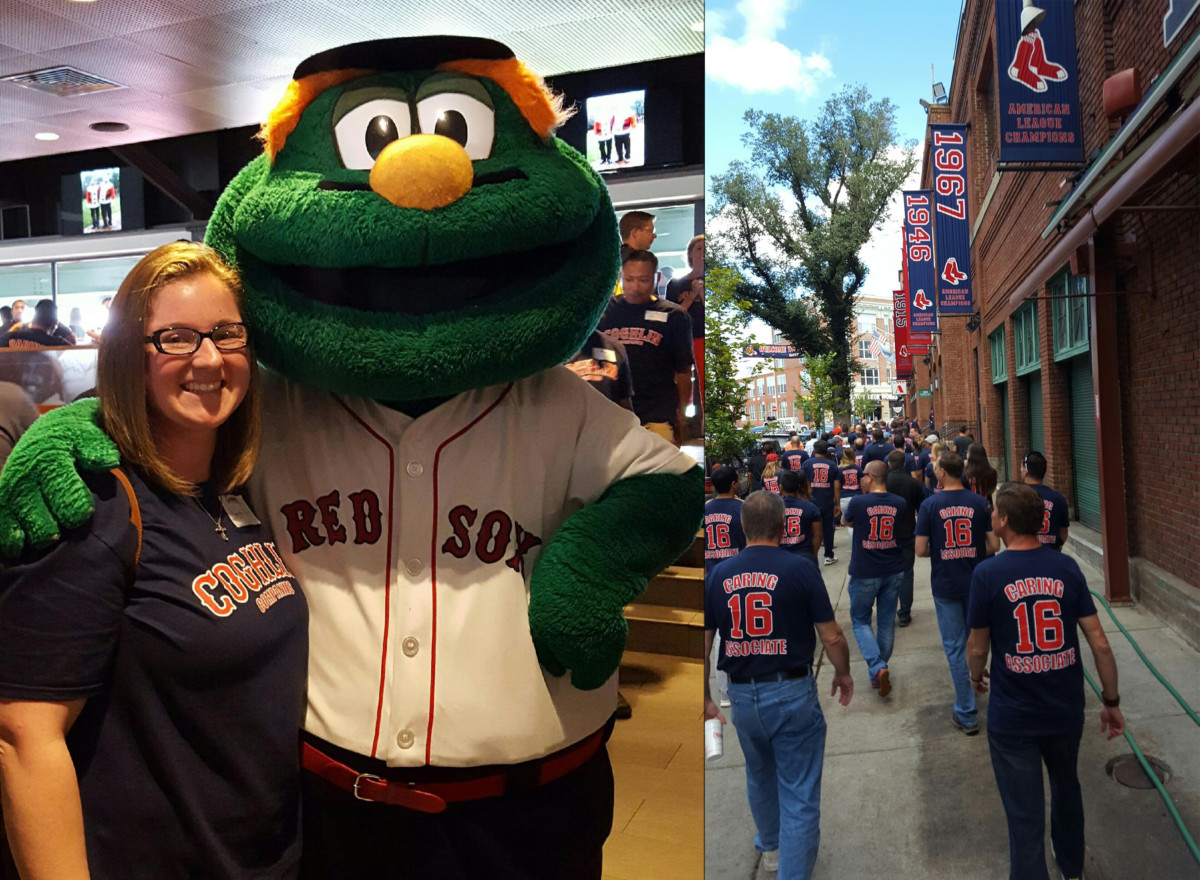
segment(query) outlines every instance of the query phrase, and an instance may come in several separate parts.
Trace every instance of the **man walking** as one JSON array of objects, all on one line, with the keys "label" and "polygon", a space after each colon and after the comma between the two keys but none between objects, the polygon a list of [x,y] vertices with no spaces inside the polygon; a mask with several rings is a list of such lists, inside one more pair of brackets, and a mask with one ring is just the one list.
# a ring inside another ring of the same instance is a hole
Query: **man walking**
[{"label": "man walking", "polygon": [[[904,499],[887,492],[887,474],[884,462],[872,461],[864,466],[860,484],[863,494],[851,501],[845,513],[846,524],[853,527],[851,559],[849,569],[849,585],[853,631],[861,653],[868,666],[872,688],[878,688],[881,698],[891,692],[888,664],[893,648],[898,591],[903,578],[904,555],[896,536],[897,520],[908,512]],[[872,615],[878,606],[876,629],[872,630]]]},{"label": "man walking", "polygon": [[887,457],[893,448],[892,444],[885,442],[884,433],[882,429],[876,428],[871,435],[873,442],[865,447],[863,453],[863,458],[861,464],[864,465],[872,461],[886,462]]},{"label": "man walking", "polygon": [[1041,452],[1031,451],[1025,455],[1022,464],[1022,478],[1024,483],[1031,486],[1043,500],[1044,514],[1038,536],[1041,543],[1061,551],[1068,538],[1069,519],[1066,500],[1061,494],[1043,483],[1047,468],[1047,460]]},{"label": "man walking", "polygon": [[816,566],[816,546],[823,541],[823,524],[820,510],[810,501],[801,496],[802,488],[806,488],[806,478],[802,472],[785,471],[779,475],[779,484],[785,507],[785,528],[780,544],[782,548],[808,559]]},{"label": "man walking", "polygon": [[[717,496],[705,504],[703,525],[705,536],[705,568],[706,572],[721,561],[737,555],[745,546],[746,541],[741,524],[741,510],[743,502],[735,495],[740,482],[737,472],[733,467],[721,466],[713,470],[710,477]],[[717,680],[720,707],[728,707],[730,703],[728,696],[728,676],[718,669]]]},{"label": "man walking", "polygon": [[933,463],[935,474],[944,490],[921,503],[916,526],[915,555],[931,558],[931,585],[939,629],[955,692],[955,701],[951,717],[952,723],[969,737],[978,733],[975,693],[970,684],[966,662],[968,600],[972,575],[977,565],[999,549],[999,540],[993,531],[986,500],[965,488],[962,483],[963,461],[955,452],[943,452],[938,461]]},{"label": "man walking", "polygon": [[815,646],[814,628],[834,668],[831,692],[843,707],[850,703],[853,692],[847,643],[836,621],[820,573],[807,561],[778,547],[784,526],[784,502],[777,496],[762,491],[749,495],[742,508],[742,524],[748,544],[740,554],[713,567],[705,578],[705,718],[724,718],[708,693],[709,662],[714,636],[719,629],[722,647],[717,666],[729,673],[732,719],[746,760],[747,794],[757,831],[755,844],[766,870],[778,870],[779,880],[809,880],[816,860],[820,838],[820,794],[826,727],[811,669]]},{"label": "man walking", "polygon": [[834,551],[834,512],[840,505],[839,497],[841,476],[835,462],[828,458],[828,444],[823,440],[818,440],[814,446],[814,456],[803,463],[802,469],[810,484],[811,500],[821,510],[824,550],[824,565],[831,565],[837,561]]},{"label": "man walking", "polygon": [[890,453],[887,460],[888,470],[886,480],[886,491],[901,498],[906,502],[907,512],[898,519],[896,533],[904,558],[904,576],[899,589],[897,618],[899,627],[908,627],[911,623],[911,614],[914,596],[914,537],[917,514],[924,499],[924,494],[919,484],[908,472],[908,460],[912,457],[897,447]]},{"label": "man walking", "polygon": [[1093,655],[1102,686],[1101,726],[1110,739],[1123,733],[1126,724],[1120,710],[1117,667],[1083,575],[1074,560],[1041,544],[1037,537],[1044,513],[1042,498],[1030,486],[1007,482],[996,492],[992,522],[1007,551],[978,565],[972,577],[969,610],[968,669],[976,693],[987,693],[984,668],[991,650],[991,693],[987,722],[992,766],[1007,817],[1010,849],[1010,880],[1045,880],[1043,762],[1050,778],[1052,839],[1056,861],[1065,878],[1080,878],[1084,859],[1084,816],[1076,763],[1084,722],[1083,668],[1077,627],[1082,629]]},{"label": "man walking", "polygon": [[798,433],[792,433],[789,437],[783,454],[781,463],[790,471],[801,471],[804,462],[809,458],[808,454],[804,452]]}]

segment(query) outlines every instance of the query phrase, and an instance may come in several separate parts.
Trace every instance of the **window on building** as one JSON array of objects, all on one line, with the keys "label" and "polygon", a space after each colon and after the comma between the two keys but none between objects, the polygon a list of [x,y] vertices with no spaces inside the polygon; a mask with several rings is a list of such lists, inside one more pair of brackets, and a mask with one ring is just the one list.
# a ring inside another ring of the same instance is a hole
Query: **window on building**
[{"label": "window on building", "polygon": [[1007,380],[1007,369],[1004,325],[989,335],[992,380],[994,384],[1003,382]]},{"label": "window on building", "polygon": [[1040,357],[1037,318],[1037,303],[1028,303],[1016,312],[1013,316],[1016,375],[1024,375],[1040,369]]},{"label": "window on building", "polygon": [[752,403],[749,407],[749,417],[751,421],[755,421],[757,418],[757,405]]},{"label": "window on building", "polygon": [[780,418],[788,418],[788,404],[785,402],[780,402],[779,407],[779,414]]},{"label": "window on building", "polygon": [[869,386],[877,386],[879,383],[879,372],[877,368],[868,368],[863,370],[863,384]]},{"label": "window on building", "polygon": [[766,393],[771,395],[775,395],[775,376],[770,376],[766,378]]},{"label": "window on building", "polygon": [[857,324],[859,333],[870,334],[876,327],[876,317],[860,315],[857,318]]},{"label": "window on building", "polygon": [[785,375],[780,374],[777,378],[777,386],[778,394],[782,395],[786,393],[786,379]]},{"label": "window on building", "polygon": [[761,398],[764,394],[765,384],[764,378],[759,378],[757,381],[757,396]]},{"label": "window on building", "polygon": [[869,342],[866,340],[859,340],[858,345],[858,358],[861,360],[867,360],[871,357],[869,347]]},{"label": "window on building", "polygon": [[1073,295],[1069,298],[1054,299],[1052,312],[1054,359],[1060,361],[1090,351],[1090,320],[1087,293],[1087,279],[1063,272],[1050,283],[1050,293],[1054,296]]}]

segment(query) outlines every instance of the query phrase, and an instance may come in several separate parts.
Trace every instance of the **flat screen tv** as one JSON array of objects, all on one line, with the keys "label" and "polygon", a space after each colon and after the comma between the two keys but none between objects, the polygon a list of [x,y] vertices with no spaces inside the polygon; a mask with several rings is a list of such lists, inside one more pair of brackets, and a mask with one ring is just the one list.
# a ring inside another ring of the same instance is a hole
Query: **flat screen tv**
[{"label": "flat screen tv", "polygon": [[645,166],[646,144],[649,133],[646,123],[645,104],[645,89],[624,92],[588,97],[585,102],[586,124],[586,154],[589,162],[598,172]]},{"label": "flat screen tv", "polygon": [[79,172],[82,198],[83,233],[87,234],[122,230],[120,168],[112,167]]}]

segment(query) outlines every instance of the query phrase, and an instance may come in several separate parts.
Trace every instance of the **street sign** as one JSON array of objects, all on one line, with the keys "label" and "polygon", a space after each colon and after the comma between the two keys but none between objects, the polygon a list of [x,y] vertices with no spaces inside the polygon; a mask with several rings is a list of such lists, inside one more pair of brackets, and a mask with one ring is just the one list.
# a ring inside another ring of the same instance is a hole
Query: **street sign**
[{"label": "street sign", "polygon": [[931,398],[932,394],[931,390],[923,389],[918,390],[918,396],[921,398]]}]

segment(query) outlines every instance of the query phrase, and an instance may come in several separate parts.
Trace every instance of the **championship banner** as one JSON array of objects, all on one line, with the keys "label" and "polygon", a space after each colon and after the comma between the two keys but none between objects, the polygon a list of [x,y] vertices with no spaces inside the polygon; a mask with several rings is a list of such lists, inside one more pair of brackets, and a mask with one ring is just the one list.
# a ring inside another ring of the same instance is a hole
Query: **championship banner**
[{"label": "championship banner", "polygon": [[1047,13],[1039,26],[1028,35],[1021,36],[1022,0],[996,0],[997,51],[1000,71],[998,94],[1000,121],[1000,162],[1049,162],[1082,163],[1084,159],[1080,117],[1076,61],[1075,4],[1064,0],[1047,0],[1040,4]]},{"label": "championship banner", "polygon": [[770,344],[748,343],[742,348],[742,357],[749,358],[798,359],[802,357],[801,353],[793,346],[789,344]]},{"label": "championship banner", "polygon": [[974,312],[970,266],[970,229],[968,209],[965,134],[964,124],[930,125],[933,185],[935,204],[937,309],[943,314],[970,315]]},{"label": "championship banner", "polygon": [[933,223],[930,191],[903,192],[904,210],[904,246],[907,280],[906,287],[909,293],[910,326],[912,330],[924,333],[934,332],[938,328],[935,304],[935,269],[933,245]]},{"label": "championship banner", "polygon": [[913,366],[909,342],[908,301],[905,290],[893,290],[893,336],[896,347],[896,372],[898,377],[907,377],[911,375]]}]

